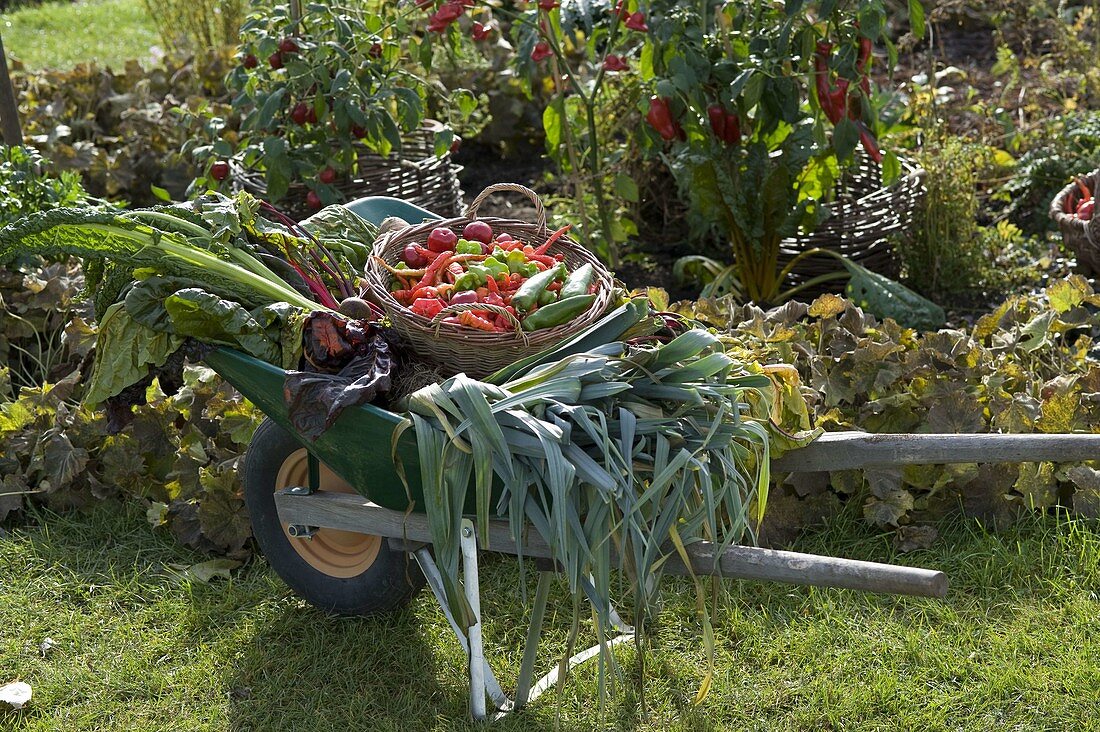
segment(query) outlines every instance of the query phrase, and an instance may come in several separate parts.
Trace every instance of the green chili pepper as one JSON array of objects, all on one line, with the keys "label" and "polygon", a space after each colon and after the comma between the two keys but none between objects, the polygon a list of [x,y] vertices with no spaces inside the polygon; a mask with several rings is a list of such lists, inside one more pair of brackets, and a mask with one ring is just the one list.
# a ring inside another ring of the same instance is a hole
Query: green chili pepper
[{"label": "green chili pepper", "polygon": [[406,262],[402,261],[399,261],[395,266],[394,268],[400,270],[407,269],[409,268]]},{"label": "green chili pepper", "polygon": [[538,266],[533,262],[529,262],[518,269],[519,273],[526,278],[530,278],[538,274],[539,272]]},{"label": "green chili pepper", "polygon": [[571,273],[560,290],[559,297],[563,299],[573,296],[587,294],[595,276],[595,271],[592,264],[586,264]]},{"label": "green chili pepper", "polygon": [[478,273],[472,270],[465,272],[457,278],[454,284],[454,291],[474,290],[484,284],[484,280],[480,280]]},{"label": "green chili pepper", "polygon": [[581,295],[561,299],[556,302],[544,306],[522,320],[522,327],[525,332],[557,326],[570,321],[590,308],[596,297],[595,295]]},{"label": "green chili pepper", "polygon": [[505,255],[505,260],[510,272],[513,273],[521,271],[521,268],[528,264],[527,256],[520,250],[512,250]]},{"label": "green chili pepper", "polygon": [[489,256],[481,263],[485,270],[489,272],[494,279],[506,279],[510,273],[508,265],[492,256]]},{"label": "green chili pepper", "polygon": [[518,312],[523,313],[531,309],[536,303],[540,294],[545,291],[547,286],[556,279],[565,278],[566,268],[562,262],[555,266],[532,276],[524,282],[512,297],[511,304]]},{"label": "green chili pepper", "polygon": [[455,250],[456,254],[476,254],[478,255],[482,253],[482,245],[478,242],[473,242],[463,239],[458,239]]}]

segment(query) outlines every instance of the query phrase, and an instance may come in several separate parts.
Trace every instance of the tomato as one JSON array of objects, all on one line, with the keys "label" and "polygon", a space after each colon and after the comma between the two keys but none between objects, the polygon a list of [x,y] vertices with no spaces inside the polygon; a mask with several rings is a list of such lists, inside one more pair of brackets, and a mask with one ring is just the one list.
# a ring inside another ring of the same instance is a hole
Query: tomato
[{"label": "tomato", "polygon": [[482,221],[473,221],[466,225],[463,231],[463,238],[472,241],[476,241],[486,245],[493,240],[493,232],[490,226],[486,223]]},{"label": "tomato", "polygon": [[289,38],[283,38],[278,47],[280,52],[285,53],[294,53],[298,51],[299,47],[293,39]]},{"label": "tomato", "polygon": [[1077,209],[1076,214],[1078,218],[1085,221],[1089,221],[1093,216],[1095,203],[1093,199],[1089,199],[1080,203]]},{"label": "tomato", "polygon": [[413,269],[420,269],[427,265],[428,261],[417,249],[415,243],[410,243],[404,248],[402,258],[409,267]]},{"label": "tomato", "polygon": [[327,167],[321,170],[318,177],[321,183],[328,184],[334,183],[337,177],[336,171],[331,167]]},{"label": "tomato", "polygon": [[228,163],[224,161],[217,161],[211,167],[210,174],[212,178],[218,181],[223,181],[228,177],[230,170]]},{"label": "tomato", "polygon": [[318,209],[322,207],[322,202],[317,193],[313,191],[308,191],[306,198],[306,203],[309,208],[314,209]]},{"label": "tomato", "polygon": [[513,237],[507,232],[503,232],[496,236],[496,242],[506,242],[513,241]]},{"label": "tomato", "polygon": [[432,251],[441,252],[453,250],[458,238],[456,234],[448,228],[444,227],[440,227],[433,230],[429,235],[427,241],[427,248]]}]

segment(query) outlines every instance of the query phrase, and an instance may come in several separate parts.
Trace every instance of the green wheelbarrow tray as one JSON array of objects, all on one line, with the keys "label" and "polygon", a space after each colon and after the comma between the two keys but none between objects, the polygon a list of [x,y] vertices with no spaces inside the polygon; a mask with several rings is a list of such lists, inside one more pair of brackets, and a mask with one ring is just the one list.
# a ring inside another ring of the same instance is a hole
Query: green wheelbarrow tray
[{"label": "green wheelbarrow tray", "polygon": [[[407,510],[411,500],[418,511],[423,511],[418,451],[412,431],[404,432],[393,453],[392,438],[394,429],[403,419],[397,414],[369,405],[346,409],[331,428],[313,442],[298,434],[291,424],[283,395],[284,370],[224,346],[209,354],[205,362],[251,401],[269,418],[288,432],[317,459],[326,465],[360,494],[378,506],[401,511]],[[384,196],[373,196],[346,203],[346,208],[376,225],[390,217],[398,217],[412,224],[443,217],[401,199]],[[394,454],[401,461],[412,494],[407,493],[393,461]]]},{"label": "green wheelbarrow tray", "polygon": [[343,479],[363,497],[382,507],[402,511],[407,509],[411,499],[418,510],[423,511],[418,450],[412,430],[403,433],[396,445],[396,455],[403,465],[412,495],[406,491],[393,460],[392,443],[394,428],[404,420],[401,416],[369,404],[345,409],[333,425],[312,443],[292,427],[283,394],[284,370],[232,349],[219,348],[206,356],[205,362],[271,419],[293,436],[316,458]]}]

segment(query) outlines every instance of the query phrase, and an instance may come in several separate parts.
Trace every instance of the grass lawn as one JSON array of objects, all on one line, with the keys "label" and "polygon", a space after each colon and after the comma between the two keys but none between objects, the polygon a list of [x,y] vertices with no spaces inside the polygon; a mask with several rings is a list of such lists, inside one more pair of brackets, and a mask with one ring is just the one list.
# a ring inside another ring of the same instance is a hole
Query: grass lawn
[{"label": "grass lawn", "polygon": [[161,42],[141,0],[81,0],[77,2],[50,2],[0,15],[0,29],[6,54],[21,61],[30,69],[54,68],[67,69],[82,63],[94,61],[101,65],[120,69],[128,59],[148,60],[151,47]]},{"label": "grass lawn", "polygon": [[[947,601],[896,598],[759,583],[728,583],[727,609],[716,618],[718,668],[712,693],[700,707],[690,703],[706,666],[691,594],[682,581],[667,596],[648,665],[647,710],[641,711],[633,681],[618,690],[602,711],[595,704],[595,668],[584,672],[560,695],[550,691],[526,712],[493,726],[500,730],[554,730],[556,706],[560,702],[560,729],[721,730],[1100,730],[1096,711],[1100,702],[1100,529],[1094,524],[1050,517],[1032,520],[1002,535],[990,535],[962,521],[942,527],[944,536],[933,550],[894,557],[887,540],[849,519],[802,540],[797,550],[942,568],[953,582]],[[106,506],[88,514],[40,515],[32,528],[10,528],[0,542],[0,681],[24,680],[34,688],[34,700],[21,712],[0,712],[0,730],[259,730],[304,731],[478,729],[466,721],[466,692],[460,652],[427,591],[403,612],[377,619],[328,619],[294,598],[261,559],[210,585],[185,581],[170,567],[204,560],[149,529],[139,509]],[[518,575],[513,560],[488,559],[481,580],[489,657],[507,689],[514,683],[523,643],[524,611],[516,590]],[[556,589],[558,615],[550,618],[547,651],[560,653],[568,627],[565,597]],[[617,657],[631,670],[634,649],[623,647]],[[49,636],[57,645],[44,652],[39,645]]]}]

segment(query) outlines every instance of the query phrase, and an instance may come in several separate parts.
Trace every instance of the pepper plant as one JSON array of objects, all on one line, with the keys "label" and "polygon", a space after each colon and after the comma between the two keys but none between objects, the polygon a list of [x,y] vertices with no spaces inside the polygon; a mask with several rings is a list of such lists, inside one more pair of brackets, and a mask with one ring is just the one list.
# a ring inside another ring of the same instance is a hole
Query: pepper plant
[{"label": "pepper plant", "polygon": [[[430,86],[423,75],[431,69],[437,35],[413,32],[421,11],[416,5],[369,0],[352,6],[327,3],[306,3],[302,9],[256,2],[241,30],[238,64],[226,77],[234,112],[239,118],[239,134],[226,119],[212,118],[207,125],[210,139],[193,141],[186,149],[202,164],[204,175],[195,181],[199,189],[223,187],[235,163],[245,169],[263,171],[268,199],[277,202],[294,182],[308,186],[307,203],[312,209],[342,200],[337,186],[355,172],[362,147],[384,156],[401,150],[402,136],[422,126],[429,96],[436,93],[446,99],[438,107],[460,117],[469,115],[477,101],[465,90],[446,91]],[[442,155],[450,149],[454,136],[447,126],[436,134],[436,153]]]},{"label": "pepper plant", "polygon": [[[860,0],[854,3],[761,3],[700,1],[693,3],[663,3],[651,12],[649,43],[643,52],[640,73],[652,83],[653,95],[646,104],[647,146],[667,160],[695,215],[716,227],[729,243],[733,261],[727,267],[701,257],[685,258],[678,268],[702,270],[711,277],[705,294],[733,293],[756,302],[775,303],[798,291],[781,292],[785,277],[800,258],[822,254],[820,250],[806,251],[784,268],[779,267],[780,242],[801,230],[811,230],[828,215],[828,199],[845,166],[851,164],[857,151],[881,166],[884,184],[896,177],[901,169],[893,152],[882,152],[877,141],[874,96],[869,77],[873,46],[885,47],[890,63],[896,54],[884,32],[886,13],[882,0]],[[848,271],[827,275],[812,282],[858,274],[853,263],[844,263]],[[921,12],[915,2],[914,21]]]}]

